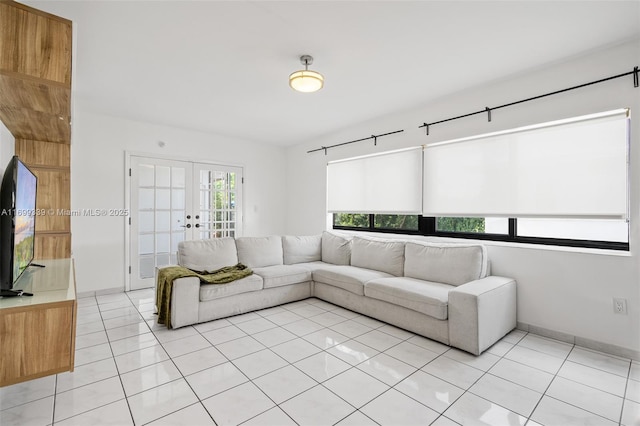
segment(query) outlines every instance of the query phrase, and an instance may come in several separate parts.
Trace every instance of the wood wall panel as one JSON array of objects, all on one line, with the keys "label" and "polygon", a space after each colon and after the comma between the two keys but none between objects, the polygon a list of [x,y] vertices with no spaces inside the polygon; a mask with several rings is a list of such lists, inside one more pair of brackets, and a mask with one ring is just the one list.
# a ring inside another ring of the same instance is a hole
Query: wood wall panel
[{"label": "wood wall panel", "polygon": [[70,101],[71,93],[70,89],[61,84],[54,84],[47,82],[45,85],[42,80],[7,71],[0,70],[0,97],[3,105],[11,107],[15,109],[25,108],[31,110],[69,118],[70,114]]},{"label": "wood wall panel", "polygon": [[70,123],[72,26],[70,21],[10,0],[0,0],[0,119],[16,139],[15,152],[38,177],[38,191],[36,205],[38,212],[36,219],[36,259],[70,258],[71,250],[70,216],[60,212],[70,211],[70,151],[71,127]]},{"label": "wood wall panel", "polygon": [[3,0],[0,4],[0,69],[14,72],[46,80],[62,83],[71,88],[71,47],[72,39],[71,22],[65,19],[30,8],[15,2]]},{"label": "wood wall panel", "polygon": [[0,119],[14,137],[69,143],[71,135],[70,116],[72,28],[71,21],[52,15],[13,1],[0,0]]},{"label": "wood wall panel", "polygon": [[35,240],[35,250],[34,259],[62,259],[71,257],[71,233],[61,233],[42,232],[36,233]]},{"label": "wood wall panel", "polygon": [[15,152],[20,158],[20,159],[30,167],[60,167],[68,170],[70,166],[70,144],[65,144],[48,142],[36,140],[20,139],[15,139]]},{"label": "wood wall panel", "polygon": [[[36,219],[35,259],[52,259],[69,258],[71,254],[70,216],[57,214],[59,210],[69,210],[70,206],[71,70],[72,28],[70,21],[10,0],[0,0],[0,119],[16,139],[15,151],[39,178],[37,205],[40,213]],[[0,387],[64,371],[73,371],[75,342],[76,304],[75,300],[0,310]]]},{"label": "wood wall panel", "polygon": [[70,332],[74,327],[74,302],[70,302],[64,305],[58,305],[47,308],[22,310],[18,311],[8,309],[0,311],[0,341],[12,343],[0,345],[0,367],[0,376],[4,385],[18,382],[56,372],[68,371],[73,361],[73,346]]},{"label": "wood wall panel", "polygon": [[63,117],[61,120],[58,115],[46,113],[24,108],[17,108],[0,104],[0,119],[10,131],[15,138],[41,140],[62,143],[70,143],[71,133],[71,127],[68,118]]},{"label": "wood wall panel", "polygon": [[28,165],[38,178],[38,191],[36,204],[39,214],[36,218],[36,236],[35,259],[47,259],[66,258],[71,256],[71,250],[70,215],[63,213],[70,210],[70,145],[36,140],[16,139],[15,151],[24,163]]},{"label": "wood wall panel", "polygon": [[36,232],[56,231],[57,232],[70,232],[70,216],[60,212],[62,210],[68,211],[71,209],[70,202],[70,172],[66,170],[49,169],[30,167],[38,179],[36,207],[39,214],[36,218]]}]

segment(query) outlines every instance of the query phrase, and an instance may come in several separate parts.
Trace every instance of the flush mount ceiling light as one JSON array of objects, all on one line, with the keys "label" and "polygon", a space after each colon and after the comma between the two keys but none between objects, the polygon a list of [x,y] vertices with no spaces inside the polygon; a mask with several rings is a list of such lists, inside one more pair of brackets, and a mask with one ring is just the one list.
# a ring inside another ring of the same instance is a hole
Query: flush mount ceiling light
[{"label": "flush mount ceiling light", "polygon": [[289,84],[291,88],[297,91],[306,93],[315,92],[319,90],[323,87],[324,77],[316,71],[308,70],[308,66],[313,63],[313,58],[309,55],[304,55],[300,57],[301,63],[305,66],[305,70],[300,70],[293,73],[289,76]]}]

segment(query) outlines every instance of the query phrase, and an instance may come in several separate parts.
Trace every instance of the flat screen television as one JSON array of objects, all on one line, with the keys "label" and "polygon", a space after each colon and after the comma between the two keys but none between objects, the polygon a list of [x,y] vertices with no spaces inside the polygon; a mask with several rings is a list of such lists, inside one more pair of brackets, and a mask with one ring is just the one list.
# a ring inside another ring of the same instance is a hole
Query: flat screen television
[{"label": "flat screen television", "polygon": [[1,295],[5,297],[22,294],[18,292],[11,291],[18,279],[31,263],[34,257],[36,206],[37,176],[15,155],[6,167],[0,188],[0,285]]}]

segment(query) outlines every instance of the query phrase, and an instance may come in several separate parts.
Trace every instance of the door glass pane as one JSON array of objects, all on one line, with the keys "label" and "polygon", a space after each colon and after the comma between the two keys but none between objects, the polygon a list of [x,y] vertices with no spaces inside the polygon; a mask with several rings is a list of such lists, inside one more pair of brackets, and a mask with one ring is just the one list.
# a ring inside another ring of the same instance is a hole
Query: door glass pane
[{"label": "door glass pane", "polygon": [[175,209],[184,209],[186,205],[185,202],[185,190],[183,189],[172,189],[171,202],[172,208]]},{"label": "door glass pane", "polygon": [[156,166],[156,180],[155,185],[158,187],[170,187],[171,183],[171,168],[166,166]]},{"label": "door glass pane", "polygon": [[153,256],[141,256],[139,259],[139,278],[142,279],[153,278],[155,274],[155,264]]},{"label": "door glass pane", "polygon": [[156,253],[169,253],[170,251],[170,234],[168,233],[157,233],[156,236]]},{"label": "door glass pane", "polygon": [[170,195],[171,191],[168,189],[157,189],[156,192],[156,206],[155,204],[156,209],[170,209]]},{"label": "door glass pane", "polygon": [[142,255],[147,254],[154,254],[154,238],[153,234],[147,234],[145,235],[139,235],[139,247],[138,254]]},{"label": "door glass pane", "polygon": [[169,265],[170,263],[171,256],[167,253],[163,253],[156,256],[156,266],[160,267],[163,266]]},{"label": "door glass pane", "polygon": [[183,241],[184,241],[184,232],[175,232],[171,234],[171,251],[172,253],[176,253],[178,249],[178,244]]},{"label": "door glass pane", "polygon": [[152,165],[143,164],[138,166],[138,187],[150,187],[154,186],[154,166]]},{"label": "door glass pane", "polygon": [[180,231],[184,232],[185,220],[185,211],[183,210],[172,210],[171,214],[172,216],[172,225],[171,230],[174,231]]},{"label": "door glass pane", "polygon": [[172,182],[172,187],[177,188],[184,188],[186,185],[186,179],[185,175],[186,171],[183,167],[173,167],[172,170],[171,180]]},{"label": "door glass pane", "polygon": [[156,229],[155,227],[156,232],[165,232],[170,231],[171,223],[170,219],[171,215],[169,211],[156,211]]},{"label": "door glass pane", "polygon": [[138,208],[141,210],[146,210],[153,209],[154,205],[154,189],[144,189],[140,188],[138,193],[139,199]]},{"label": "door glass pane", "polygon": [[154,228],[154,215],[152,211],[139,211],[139,221],[138,228],[139,232],[153,232]]},{"label": "door glass pane", "polygon": [[202,170],[200,174],[200,189],[202,190],[206,190],[210,188],[212,180],[212,176],[210,171]]}]

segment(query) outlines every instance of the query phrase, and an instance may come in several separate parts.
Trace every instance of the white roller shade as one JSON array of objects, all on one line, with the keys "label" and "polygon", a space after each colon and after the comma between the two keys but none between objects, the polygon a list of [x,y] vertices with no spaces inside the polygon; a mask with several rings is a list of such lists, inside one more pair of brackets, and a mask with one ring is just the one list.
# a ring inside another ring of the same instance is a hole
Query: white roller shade
[{"label": "white roller shade", "polygon": [[329,212],[334,213],[404,214],[420,214],[422,207],[422,147],[408,149],[330,162],[327,166],[327,207]]},{"label": "white roller shade", "polygon": [[475,137],[427,145],[424,152],[423,216],[473,216],[609,218],[626,218],[628,214],[628,166],[629,136],[628,109],[602,113]]}]

